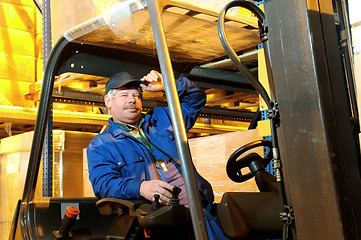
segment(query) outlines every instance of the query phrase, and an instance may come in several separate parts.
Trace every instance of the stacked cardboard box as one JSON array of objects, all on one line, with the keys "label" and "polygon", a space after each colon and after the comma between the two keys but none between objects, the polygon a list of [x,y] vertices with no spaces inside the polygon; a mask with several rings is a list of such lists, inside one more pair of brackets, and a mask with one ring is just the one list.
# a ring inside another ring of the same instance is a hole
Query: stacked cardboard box
[{"label": "stacked cardboard box", "polygon": [[[212,184],[215,197],[215,202],[220,202],[223,193],[228,192],[251,192],[258,191],[254,178],[242,183],[235,183],[228,178],[226,171],[226,166],[229,156],[240,147],[250,142],[261,139],[258,134],[258,130],[252,130],[242,131],[216,135],[189,139],[189,143],[193,160],[194,163],[198,172]],[[262,156],[263,156],[263,148],[259,147],[253,150]],[[241,172],[245,174],[248,170],[248,168]]]}]

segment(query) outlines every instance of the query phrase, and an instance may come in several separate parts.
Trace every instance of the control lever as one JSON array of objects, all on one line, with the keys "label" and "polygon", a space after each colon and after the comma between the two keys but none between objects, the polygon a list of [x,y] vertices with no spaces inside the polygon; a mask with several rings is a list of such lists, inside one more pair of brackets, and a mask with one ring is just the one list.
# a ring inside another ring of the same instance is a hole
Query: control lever
[{"label": "control lever", "polygon": [[189,209],[184,206],[179,204],[179,196],[181,189],[175,186],[170,192],[172,196],[171,197],[169,205],[161,205],[159,201],[159,195],[154,195],[155,202],[148,204],[143,204],[136,210],[136,214],[139,223],[142,227],[146,228],[150,228],[159,227],[157,228],[175,226],[187,224],[191,221]]},{"label": "control lever", "polygon": [[[178,187],[173,187],[171,191],[172,196],[170,200],[170,206],[174,206],[179,205],[179,200],[178,196],[181,191],[182,190]],[[160,195],[159,194],[155,194],[154,197],[155,200],[154,201],[151,205],[152,210],[158,210],[161,206],[161,204],[159,200],[160,199]],[[149,213],[151,212],[150,210]]]},{"label": "control lever", "polygon": [[152,204],[152,209],[155,210],[159,209],[161,207],[161,203],[159,202],[160,196],[159,194],[155,194],[154,197],[155,200]]},{"label": "control lever", "polygon": [[72,239],[72,234],[70,233],[70,229],[71,229],[75,222],[76,218],[80,212],[79,209],[73,206],[68,206],[66,210],[66,212],[63,219],[62,220],[61,225],[58,231],[53,231],[51,238],[51,239],[64,240]]},{"label": "control lever", "polygon": [[172,206],[179,205],[179,200],[178,196],[181,191],[182,190],[178,187],[174,187],[171,191],[172,196],[170,200],[170,204],[168,205]]}]

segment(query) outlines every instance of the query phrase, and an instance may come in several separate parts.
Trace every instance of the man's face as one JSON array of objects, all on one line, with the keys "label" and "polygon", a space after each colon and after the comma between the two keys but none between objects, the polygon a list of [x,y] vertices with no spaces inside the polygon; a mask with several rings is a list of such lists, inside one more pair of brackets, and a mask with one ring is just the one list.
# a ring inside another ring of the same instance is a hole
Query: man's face
[{"label": "man's face", "polygon": [[106,106],[110,109],[112,117],[114,122],[130,124],[135,126],[139,123],[141,116],[142,106],[141,95],[137,89],[119,88],[112,100],[106,95],[104,98]]}]

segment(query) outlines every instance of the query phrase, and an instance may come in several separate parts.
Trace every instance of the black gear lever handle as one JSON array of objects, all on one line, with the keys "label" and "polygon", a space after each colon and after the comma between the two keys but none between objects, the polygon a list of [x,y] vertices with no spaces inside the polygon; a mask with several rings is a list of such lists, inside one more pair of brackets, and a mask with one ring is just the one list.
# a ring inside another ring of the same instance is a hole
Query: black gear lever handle
[{"label": "black gear lever handle", "polygon": [[170,200],[170,206],[179,205],[179,200],[178,196],[181,191],[182,190],[178,187],[174,187],[171,191],[172,196]]},{"label": "black gear lever handle", "polygon": [[155,194],[154,197],[155,200],[154,201],[152,204],[152,209],[155,210],[159,209],[161,207],[161,203],[159,202],[160,196],[159,194]]}]

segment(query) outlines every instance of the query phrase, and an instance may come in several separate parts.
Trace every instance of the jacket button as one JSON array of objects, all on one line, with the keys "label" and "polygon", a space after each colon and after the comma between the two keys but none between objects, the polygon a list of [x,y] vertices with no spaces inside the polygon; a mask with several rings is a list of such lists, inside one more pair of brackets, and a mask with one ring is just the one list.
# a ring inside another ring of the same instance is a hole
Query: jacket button
[{"label": "jacket button", "polygon": [[168,136],[171,138],[174,136],[170,135]]},{"label": "jacket button", "polygon": [[121,162],[118,162],[118,165],[121,165]]},{"label": "jacket button", "polygon": [[140,157],[141,160],[144,158]]}]

